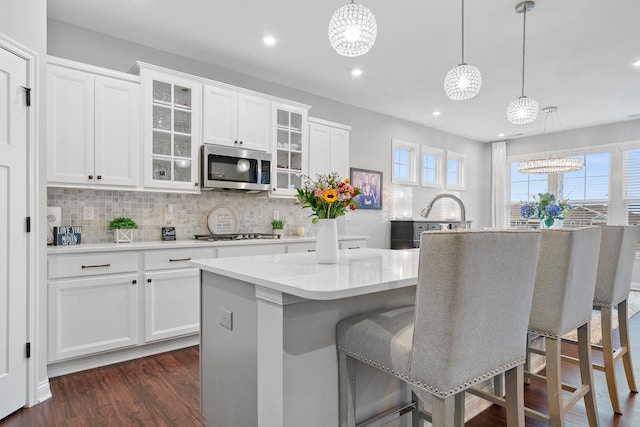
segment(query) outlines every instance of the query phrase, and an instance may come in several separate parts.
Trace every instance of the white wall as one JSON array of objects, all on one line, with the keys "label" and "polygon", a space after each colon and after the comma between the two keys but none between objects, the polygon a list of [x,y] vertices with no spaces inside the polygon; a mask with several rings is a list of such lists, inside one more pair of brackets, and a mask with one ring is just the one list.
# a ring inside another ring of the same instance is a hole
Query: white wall
[{"label": "white wall", "polygon": [[[36,82],[31,82],[34,89],[32,94],[33,108],[38,109],[35,113],[35,130],[37,134],[31,136],[38,146],[30,155],[36,157],[40,164],[46,164],[45,135],[46,124],[45,73],[45,64],[47,49],[47,35],[46,0],[3,0],[1,5],[0,20],[0,34],[5,38],[13,40],[36,55]],[[36,289],[30,292],[30,307],[35,307],[36,314],[31,318],[37,323],[30,326],[30,339],[36,356],[34,369],[30,371],[28,403],[32,405],[50,396],[46,366],[46,350],[47,346],[46,319],[46,233],[41,233],[33,238],[37,243],[36,251],[39,255],[34,259],[30,259],[31,271],[37,271]],[[36,233],[46,230],[46,177],[43,173],[35,184],[29,188],[35,192],[36,205],[30,207],[32,216],[37,223],[33,229]],[[30,171],[30,177],[38,177],[37,171]]]},{"label": "white wall", "polygon": [[[355,211],[351,221],[341,222],[340,233],[372,236],[367,244],[372,247],[389,247],[390,239],[389,213],[391,181],[391,139],[396,138],[467,154],[468,167],[468,190],[460,195],[467,208],[467,218],[474,221],[474,226],[489,226],[488,182],[490,175],[490,168],[483,153],[483,144],[403,120],[365,110],[215,66],[76,27],[50,19],[48,31],[49,43],[48,54],[121,71],[128,71],[137,60],[158,65],[311,105],[312,116],[353,126],[350,138],[350,162],[352,167],[383,171],[383,211]],[[414,216],[418,216],[420,211],[435,193],[425,189],[417,189],[414,193]]]}]

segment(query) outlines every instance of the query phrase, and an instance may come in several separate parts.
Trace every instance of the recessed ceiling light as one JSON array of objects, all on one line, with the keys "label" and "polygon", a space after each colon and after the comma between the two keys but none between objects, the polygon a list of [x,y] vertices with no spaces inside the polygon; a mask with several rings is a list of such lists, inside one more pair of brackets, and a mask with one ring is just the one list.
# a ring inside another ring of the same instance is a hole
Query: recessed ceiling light
[{"label": "recessed ceiling light", "polygon": [[357,77],[361,76],[363,74],[363,70],[358,68],[356,68],[352,70],[351,73],[352,76]]},{"label": "recessed ceiling light", "polygon": [[497,136],[499,137],[503,137],[506,135],[503,133],[498,133]]},{"label": "recessed ceiling light", "polygon": [[633,62],[632,66],[633,65],[636,67],[640,67],[640,60],[638,60],[634,62]]},{"label": "recessed ceiling light", "polygon": [[263,42],[267,45],[271,46],[275,44],[276,43],[276,39],[272,36],[268,35],[263,38]]},{"label": "recessed ceiling light", "polygon": [[440,116],[441,114],[441,112],[439,111],[436,111],[432,112],[432,115],[435,116]]}]

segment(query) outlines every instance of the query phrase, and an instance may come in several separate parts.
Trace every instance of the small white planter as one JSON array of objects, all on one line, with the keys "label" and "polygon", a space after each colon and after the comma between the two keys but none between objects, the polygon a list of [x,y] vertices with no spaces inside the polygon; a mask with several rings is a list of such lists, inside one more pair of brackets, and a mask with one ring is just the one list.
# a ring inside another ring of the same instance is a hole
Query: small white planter
[{"label": "small white planter", "polygon": [[273,234],[277,235],[280,237],[278,238],[283,238],[284,234],[284,229],[272,229]]},{"label": "small white planter", "polygon": [[117,243],[131,243],[133,239],[133,229],[114,229],[114,242]]}]

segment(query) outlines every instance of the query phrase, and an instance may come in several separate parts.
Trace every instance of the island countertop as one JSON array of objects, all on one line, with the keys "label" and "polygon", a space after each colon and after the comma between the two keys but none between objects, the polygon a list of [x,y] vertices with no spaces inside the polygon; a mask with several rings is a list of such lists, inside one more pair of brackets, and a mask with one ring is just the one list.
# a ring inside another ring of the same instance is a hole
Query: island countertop
[{"label": "island countertop", "polygon": [[417,281],[419,249],[397,250],[364,248],[355,250],[340,250],[338,264],[317,264],[314,253],[297,253],[236,257],[230,258],[193,260],[190,264],[204,271],[240,280],[272,290],[311,300],[333,300],[416,285]]}]

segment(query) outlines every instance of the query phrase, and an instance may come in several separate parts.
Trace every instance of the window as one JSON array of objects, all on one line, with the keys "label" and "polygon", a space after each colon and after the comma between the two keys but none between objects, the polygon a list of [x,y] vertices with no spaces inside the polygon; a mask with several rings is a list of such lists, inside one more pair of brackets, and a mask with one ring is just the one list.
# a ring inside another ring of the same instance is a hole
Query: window
[{"label": "window", "polygon": [[446,184],[447,189],[465,190],[466,187],[465,178],[466,156],[455,152],[447,151],[447,161]]},{"label": "window", "polygon": [[418,181],[417,176],[417,164],[419,153],[419,147],[417,144],[393,138],[392,141],[392,182],[396,184],[404,184],[417,185]]},{"label": "window", "polygon": [[432,187],[442,187],[442,159],[444,156],[444,151],[433,148],[422,146],[421,177],[421,185]]},{"label": "window", "polygon": [[[640,149],[631,149],[623,152],[623,195],[622,193],[623,202],[624,218],[629,225],[640,225]],[[640,241],[637,248],[640,255]]]},{"label": "window", "polygon": [[533,201],[535,196],[541,193],[547,192],[549,187],[548,181],[548,175],[544,174],[526,174],[518,172],[518,161],[511,163],[511,181],[510,204],[510,222],[511,226],[521,226],[527,223],[526,219],[521,218],[520,211],[520,207],[524,202]]}]

